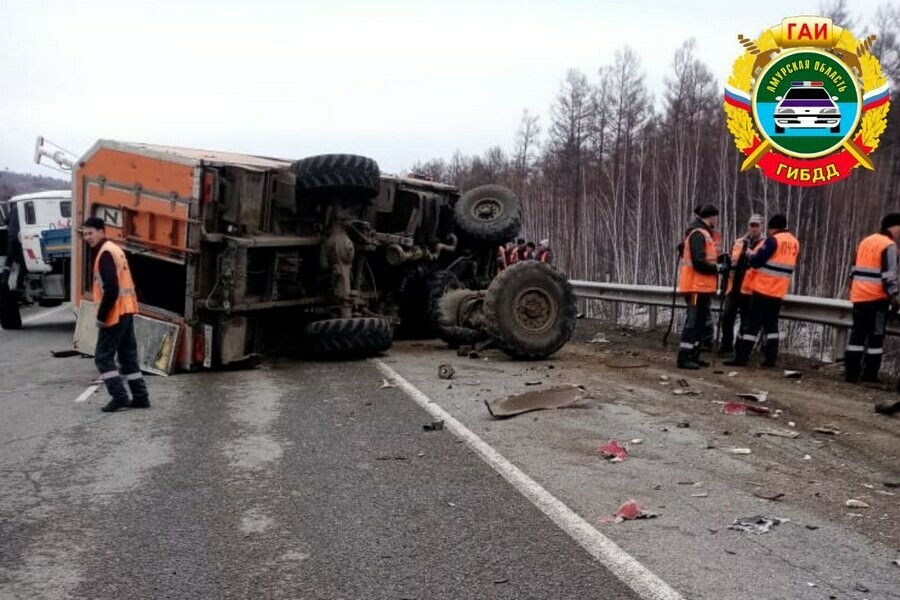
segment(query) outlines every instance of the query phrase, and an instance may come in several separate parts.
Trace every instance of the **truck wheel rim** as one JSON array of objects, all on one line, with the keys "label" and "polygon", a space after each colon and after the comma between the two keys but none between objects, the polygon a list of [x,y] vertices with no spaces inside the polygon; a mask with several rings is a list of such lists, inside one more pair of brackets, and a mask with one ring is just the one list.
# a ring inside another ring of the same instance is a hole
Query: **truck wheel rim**
[{"label": "truck wheel rim", "polygon": [[543,333],[550,329],[556,320],[558,312],[558,305],[547,291],[538,287],[530,287],[519,292],[514,299],[514,315],[519,326],[528,332],[536,334]]},{"label": "truck wheel rim", "polygon": [[496,199],[491,197],[486,197],[478,200],[472,205],[471,212],[474,217],[483,221],[491,221],[495,220],[503,214],[503,204]]}]

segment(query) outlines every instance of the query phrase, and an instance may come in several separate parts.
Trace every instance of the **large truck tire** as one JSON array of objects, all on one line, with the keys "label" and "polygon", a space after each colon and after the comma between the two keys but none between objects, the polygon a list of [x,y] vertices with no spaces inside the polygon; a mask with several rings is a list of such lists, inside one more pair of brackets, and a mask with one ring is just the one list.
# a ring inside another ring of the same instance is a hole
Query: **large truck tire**
[{"label": "large truck tire", "polygon": [[443,270],[439,270],[426,275],[417,275],[409,279],[402,295],[399,308],[401,321],[398,333],[404,339],[428,339],[438,336],[438,327],[440,323],[440,300],[448,292],[464,287],[454,272]]},{"label": "large truck tire", "polygon": [[10,290],[4,285],[0,285],[0,328],[7,330],[17,330],[22,328],[22,322],[21,315],[18,303],[18,293]]},{"label": "large truck tire", "polygon": [[500,348],[514,358],[528,360],[547,358],[558,350],[570,339],[576,324],[576,298],[571,285],[563,274],[547,264],[530,261],[515,264],[501,272],[492,282],[485,294],[484,305],[485,326]]},{"label": "large truck tire", "polygon": [[501,244],[515,239],[521,229],[521,206],[518,198],[511,190],[499,185],[489,184],[474,188],[464,193],[454,206],[454,216],[456,225],[463,236],[477,242]]},{"label": "large truck tire", "polygon": [[304,331],[306,353],[311,358],[328,360],[365,358],[385,352],[392,346],[393,334],[390,322],[385,319],[369,317],[360,318],[332,319],[316,321],[307,325]]},{"label": "large truck tire", "polygon": [[465,289],[454,272],[443,270],[434,273],[430,276],[427,282],[428,298],[428,305],[426,317],[431,336],[438,335],[439,329],[442,323],[442,315],[441,302],[443,297],[449,293],[456,290]]},{"label": "large truck tire", "polygon": [[380,170],[377,163],[373,159],[357,155],[341,154],[328,154],[309,157],[295,162],[291,168],[296,177],[296,189],[299,196],[340,196],[346,200],[368,200],[376,196],[380,189]]}]

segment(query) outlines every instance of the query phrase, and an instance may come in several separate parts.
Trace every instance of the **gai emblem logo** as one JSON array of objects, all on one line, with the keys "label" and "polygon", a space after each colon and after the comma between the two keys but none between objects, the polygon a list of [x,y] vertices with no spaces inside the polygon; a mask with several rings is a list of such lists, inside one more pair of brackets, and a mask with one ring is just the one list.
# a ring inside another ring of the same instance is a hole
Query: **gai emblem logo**
[{"label": "gai emblem logo", "polygon": [[876,149],[885,127],[889,105],[889,86],[878,61],[870,52],[875,35],[858,40],[847,30],[834,25],[831,19],[819,17],[792,17],[767,30],[755,41],[739,35],[738,40],[746,51],[736,61],[725,88],[725,108],[728,126],[738,149],[746,155],[741,171],[756,167],[768,178],[791,185],[810,186],[829,184],[847,178],[857,165],[874,171],[874,165],[869,155]]}]

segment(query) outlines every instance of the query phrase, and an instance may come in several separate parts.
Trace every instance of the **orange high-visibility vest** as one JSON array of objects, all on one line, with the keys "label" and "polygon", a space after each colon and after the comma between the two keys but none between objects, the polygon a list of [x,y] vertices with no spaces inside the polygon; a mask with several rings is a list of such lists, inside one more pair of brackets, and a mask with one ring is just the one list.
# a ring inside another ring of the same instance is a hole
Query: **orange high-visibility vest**
[{"label": "orange high-visibility vest", "polygon": [[93,274],[93,298],[95,302],[100,303],[103,295],[102,282],[99,269],[100,259],[103,254],[108,252],[114,260],[119,287],[118,296],[104,323],[109,326],[117,325],[122,315],[138,313],[138,304],[133,282],[125,253],[119,246],[112,242],[103,244],[94,261]]},{"label": "orange high-visibility vest", "polygon": [[794,235],[786,231],[782,231],[775,234],[776,248],[775,252],[764,265],[755,270],[750,288],[752,292],[775,298],[784,298],[789,289],[800,248],[799,242]]},{"label": "orange high-visibility vest", "polygon": [[[732,268],[736,267],[742,256],[744,249],[745,237],[739,237],[733,244],[730,255]],[[726,289],[726,293],[730,293],[732,291],[734,282],[736,278],[736,272],[732,271],[729,275]],[[746,269],[745,271],[745,279],[746,277]]]},{"label": "orange high-visibility vest", "polygon": [[850,292],[850,302],[861,302],[887,300],[888,296],[884,289],[882,274],[882,263],[881,258],[885,249],[891,247],[896,251],[895,243],[893,239],[881,233],[875,233],[862,240],[858,247],[854,267],[852,273],[852,280]]},{"label": "orange high-visibility vest", "polygon": [[[748,295],[752,295],[752,283],[757,271],[748,267],[745,272],[740,291],[741,294]],[[758,251],[762,246],[764,244],[765,238],[761,238],[751,249],[752,253]]]},{"label": "orange high-visibility vest", "polygon": [[705,260],[712,265],[716,264],[717,251],[715,242],[707,229],[697,228],[690,231],[685,238],[680,267],[678,291],[682,293],[715,293],[717,289],[717,274],[701,273],[696,271],[693,267],[690,248],[690,238],[695,232],[699,232],[703,235],[705,242]]}]

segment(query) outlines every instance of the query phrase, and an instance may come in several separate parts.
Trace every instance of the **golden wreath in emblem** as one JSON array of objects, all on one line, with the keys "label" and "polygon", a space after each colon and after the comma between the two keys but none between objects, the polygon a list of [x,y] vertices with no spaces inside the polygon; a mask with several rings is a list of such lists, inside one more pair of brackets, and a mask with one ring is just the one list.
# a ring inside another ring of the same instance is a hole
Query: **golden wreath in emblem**
[{"label": "golden wreath in emblem", "polygon": [[[727,118],[727,125],[737,147],[746,157],[741,170],[747,170],[755,166],[762,168],[765,175],[786,183],[801,185],[815,185],[820,184],[786,180],[780,174],[789,170],[800,173],[807,166],[828,166],[829,172],[845,169],[835,180],[846,177],[851,169],[861,165],[869,169],[875,169],[868,155],[876,149],[887,124],[887,116],[890,106],[887,80],[877,59],[869,52],[877,36],[871,35],[861,40],[856,39],[849,30],[833,25],[830,19],[818,17],[794,17],[766,30],[755,41],[738,34],[738,40],[745,50],[735,61],[732,72],[727,81],[724,107]],[[761,134],[751,106],[751,97],[762,82],[757,82],[757,78],[765,77],[766,66],[799,48],[814,49],[838,60],[855,78],[861,97],[860,105],[862,113],[854,130],[847,131],[843,143],[831,156],[841,154],[840,160],[796,160],[779,152],[777,143],[773,145],[771,136]],[[806,39],[797,39],[798,24],[809,25]],[[812,28],[820,26],[828,39],[813,39]],[[830,178],[820,183],[832,183]],[[790,40],[788,32],[795,35]],[[776,167],[779,175],[774,178]]]}]

